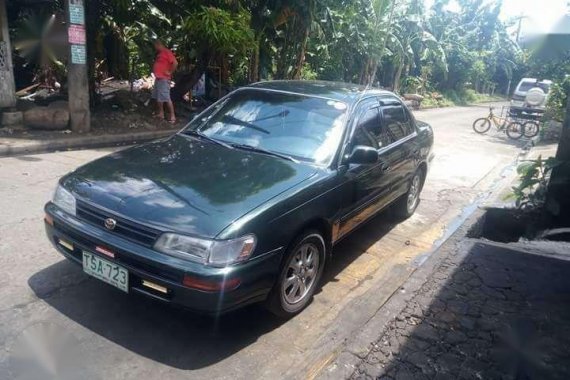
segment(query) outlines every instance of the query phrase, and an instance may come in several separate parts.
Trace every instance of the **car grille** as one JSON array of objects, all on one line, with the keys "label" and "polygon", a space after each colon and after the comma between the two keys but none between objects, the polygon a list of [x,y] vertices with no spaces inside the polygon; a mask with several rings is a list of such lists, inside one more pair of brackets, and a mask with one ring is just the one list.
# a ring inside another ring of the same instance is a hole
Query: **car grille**
[{"label": "car grille", "polygon": [[149,247],[153,245],[160,233],[158,230],[145,226],[139,224],[123,218],[119,217],[99,208],[93,206],[85,202],[78,200],[76,206],[76,214],[79,219],[102,228],[105,228],[105,220],[111,218],[116,221],[116,225],[114,229],[108,231],[130,240]]}]

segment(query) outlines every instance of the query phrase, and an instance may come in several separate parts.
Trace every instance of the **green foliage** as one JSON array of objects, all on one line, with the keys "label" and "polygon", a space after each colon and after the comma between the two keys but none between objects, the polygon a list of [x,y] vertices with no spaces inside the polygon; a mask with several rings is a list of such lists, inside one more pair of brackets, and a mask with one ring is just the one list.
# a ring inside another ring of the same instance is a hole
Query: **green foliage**
[{"label": "green foliage", "polygon": [[555,82],[551,88],[549,94],[547,108],[547,117],[560,121],[564,121],[566,107],[570,93],[570,76],[558,82]]},{"label": "green foliage", "polygon": [[194,46],[198,50],[203,50],[208,49],[222,55],[233,55],[237,54],[244,55],[253,47],[253,32],[249,26],[249,15],[246,11],[234,12],[214,7],[208,7],[202,6],[201,8],[184,19],[182,26],[183,32],[187,33],[187,38]]},{"label": "green foliage", "polygon": [[422,93],[422,92],[424,85],[424,81],[421,77],[411,76],[407,76],[402,82],[402,93]]},{"label": "green foliage", "polygon": [[[97,27],[94,33],[88,33],[90,53],[107,75],[123,78],[128,75],[137,77],[148,74],[154,57],[152,39],[158,37],[174,49],[182,69],[192,67],[202,70],[207,66],[221,67],[223,82],[228,85],[237,85],[264,78],[287,78],[319,79],[378,84],[401,93],[416,92],[426,95],[426,102],[441,105],[481,101],[480,93],[490,92],[490,85],[497,85],[500,91],[506,91],[508,81],[514,83],[530,69],[555,72],[557,80],[568,67],[563,64],[527,65],[528,58],[507,33],[506,25],[499,19],[500,1],[460,0],[456,12],[447,8],[448,0],[435,0],[428,10],[423,0],[122,0],[91,0],[86,20]],[[61,11],[63,2],[51,3]],[[434,91],[446,96],[430,96]]]},{"label": "green foliage", "polygon": [[306,80],[315,80],[318,78],[318,74],[314,71],[312,69],[310,65],[306,63],[305,65],[304,63],[301,73],[301,79]]},{"label": "green foliage", "polygon": [[521,163],[517,168],[520,182],[518,186],[512,188],[512,195],[515,199],[515,207],[522,208],[538,207],[543,205],[546,199],[547,188],[550,175],[553,168],[560,164],[557,160],[551,157],[545,160],[540,156],[535,160],[531,160]]}]

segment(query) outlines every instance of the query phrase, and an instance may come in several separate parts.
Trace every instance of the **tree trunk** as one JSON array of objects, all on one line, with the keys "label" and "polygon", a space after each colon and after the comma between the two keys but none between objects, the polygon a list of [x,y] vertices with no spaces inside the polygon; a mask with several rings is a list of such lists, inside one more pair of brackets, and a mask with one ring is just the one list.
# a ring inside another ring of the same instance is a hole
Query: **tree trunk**
[{"label": "tree trunk", "polygon": [[546,206],[547,210],[564,224],[570,223],[570,95],[567,100],[566,113],[561,135],[556,155],[556,158],[561,164],[554,168],[551,175],[547,197],[547,202]]},{"label": "tree trunk", "polygon": [[255,39],[255,44],[251,56],[249,68],[249,79],[248,77],[250,83],[257,82],[260,80],[260,50],[261,40],[264,34],[265,28],[259,31]]},{"label": "tree trunk", "polygon": [[368,57],[364,66],[362,69],[360,77],[360,84],[367,85],[371,85],[376,75],[378,64],[378,60],[375,58]]},{"label": "tree trunk", "polygon": [[250,83],[257,82],[259,81],[259,68],[260,52],[259,41],[256,41],[253,51],[251,55],[249,67],[249,72],[248,79]]},{"label": "tree trunk", "polygon": [[367,76],[368,70],[370,69],[368,69],[371,63],[371,59],[369,56],[366,60],[364,65],[361,71],[360,76],[359,83],[361,84],[365,84]]},{"label": "tree trunk", "polygon": [[92,106],[97,103],[99,99],[96,93],[96,59],[95,54],[97,42],[96,40],[98,33],[101,28],[101,0],[90,0],[84,2],[85,10],[86,43],[87,51],[88,76],[89,92],[89,98]]},{"label": "tree trunk", "polygon": [[5,0],[0,0],[0,42],[4,43],[5,50],[0,52],[5,54],[3,58],[5,63],[4,67],[0,67],[0,108],[6,107],[7,108],[16,106],[15,87],[11,50],[8,21],[6,10]]},{"label": "tree trunk", "polygon": [[369,69],[369,75],[368,79],[366,83],[368,85],[374,85],[374,80],[375,80],[378,67],[378,61],[377,59],[373,59],[371,63],[371,67]]},{"label": "tree trunk", "polygon": [[400,85],[400,81],[401,75],[404,67],[404,63],[402,60],[398,66],[398,68],[394,78],[393,91],[393,92],[398,93]]},{"label": "tree trunk", "polygon": [[305,30],[299,51],[297,57],[295,68],[291,76],[295,80],[301,79],[301,75],[304,64],[305,63],[306,51],[309,35],[309,31],[308,26]]}]

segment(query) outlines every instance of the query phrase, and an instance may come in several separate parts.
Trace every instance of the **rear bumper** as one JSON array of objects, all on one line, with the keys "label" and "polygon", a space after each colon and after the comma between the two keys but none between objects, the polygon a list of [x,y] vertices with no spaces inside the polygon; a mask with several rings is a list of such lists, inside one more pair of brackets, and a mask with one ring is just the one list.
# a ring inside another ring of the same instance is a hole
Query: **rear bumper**
[{"label": "rear bumper", "polygon": [[535,107],[526,106],[521,102],[512,102],[509,109],[511,113],[515,113],[538,114],[542,114],[546,111],[544,107],[539,107],[533,108]]},{"label": "rear bumper", "polygon": [[[98,227],[79,220],[65,213],[49,202],[44,209],[53,220],[53,224],[45,223],[46,233],[53,246],[70,261],[82,266],[82,251],[88,251],[129,270],[129,293],[137,293],[160,301],[185,307],[199,313],[212,314],[219,314],[256,302],[265,300],[277,277],[283,249],[276,249],[242,264],[225,268],[216,268],[171,257],[117,236]],[[204,282],[221,284],[239,282],[237,287],[223,291],[205,291],[184,286],[182,282],[185,275]],[[143,285],[143,279],[167,288],[167,294]],[[101,247],[114,253],[115,257],[111,258],[97,252],[95,247]],[[72,245],[72,250],[64,244],[60,244],[61,240]]]}]

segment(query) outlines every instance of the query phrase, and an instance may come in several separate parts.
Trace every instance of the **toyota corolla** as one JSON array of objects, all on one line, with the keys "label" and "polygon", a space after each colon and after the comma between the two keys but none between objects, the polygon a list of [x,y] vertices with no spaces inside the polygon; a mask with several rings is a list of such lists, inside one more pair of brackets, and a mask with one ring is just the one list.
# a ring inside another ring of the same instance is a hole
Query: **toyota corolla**
[{"label": "toyota corolla", "polygon": [[45,224],[48,238],[60,253],[83,268],[84,272],[127,293],[136,293],[206,313],[221,313],[255,302],[263,302],[278,316],[289,317],[301,311],[311,300],[334,245],[367,220],[390,205],[403,218],[411,216],[417,208],[432,152],[433,134],[430,126],[416,120],[399,98],[392,93],[341,83],[288,81],[275,81],[256,84],[236,90],[201,113],[183,129],[171,137],[119,151],[80,167],[60,180],[52,200],[45,207]]}]

